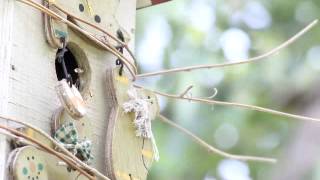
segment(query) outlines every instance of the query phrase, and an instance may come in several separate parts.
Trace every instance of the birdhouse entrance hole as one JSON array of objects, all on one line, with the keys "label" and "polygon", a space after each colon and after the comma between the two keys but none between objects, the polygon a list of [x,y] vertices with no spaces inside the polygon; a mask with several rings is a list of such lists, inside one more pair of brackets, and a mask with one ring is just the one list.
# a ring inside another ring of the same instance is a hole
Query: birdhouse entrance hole
[{"label": "birdhouse entrance hole", "polygon": [[[71,76],[73,84],[79,89],[80,85],[79,76],[77,72],[76,72],[79,67],[77,61],[75,57],[68,47],[67,46],[67,51],[65,52],[64,57],[65,66],[67,71]],[[62,63],[59,63],[58,58],[56,58],[55,64],[56,70],[56,74],[59,81],[65,78],[66,78],[64,72]],[[58,49],[57,54],[61,52],[62,50],[63,49]]]},{"label": "birdhouse entrance hole", "polygon": [[[89,85],[91,80],[91,69],[89,63],[89,62],[85,53],[77,44],[71,42],[69,43],[68,43],[66,48],[67,50],[64,54],[63,59],[64,57],[65,67],[68,73],[71,76],[73,84],[79,89],[80,93],[85,97],[89,89]],[[56,55],[55,64],[56,76],[59,81],[65,78],[64,68],[61,62],[60,64]],[[62,49],[58,49],[57,52],[57,56],[62,50]]]}]

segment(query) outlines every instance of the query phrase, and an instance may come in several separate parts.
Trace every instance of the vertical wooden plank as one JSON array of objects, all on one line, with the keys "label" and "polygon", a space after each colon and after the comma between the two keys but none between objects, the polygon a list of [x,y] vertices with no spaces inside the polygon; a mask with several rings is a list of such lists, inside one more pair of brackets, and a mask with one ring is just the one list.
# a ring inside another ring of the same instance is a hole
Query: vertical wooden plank
[{"label": "vertical wooden plank", "polygon": [[[8,94],[9,86],[9,76],[10,66],[12,51],[12,36],[13,10],[13,1],[9,0],[1,0],[0,3],[0,84],[0,115],[7,115]],[[7,180],[6,173],[6,159],[8,154],[9,148],[9,144],[4,136],[0,135],[0,180]],[[0,122],[3,123],[5,122]]]},{"label": "vertical wooden plank", "polygon": [[1,84],[0,93],[0,112],[3,113],[6,111],[8,93],[10,64],[12,52],[12,34],[13,10],[13,5],[12,1],[8,0],[2,0],[0,3],[0,61],[0,80]]}]

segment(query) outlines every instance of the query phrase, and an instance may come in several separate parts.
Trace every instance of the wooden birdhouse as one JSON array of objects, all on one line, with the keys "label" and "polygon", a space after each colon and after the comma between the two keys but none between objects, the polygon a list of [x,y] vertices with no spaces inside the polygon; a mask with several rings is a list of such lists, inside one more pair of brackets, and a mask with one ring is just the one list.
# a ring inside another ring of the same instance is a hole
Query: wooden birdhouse
[{"label": "wooden birdhouse", "polygon": [[[0,0],[0,107],[1,123],[12,126],[21,133],[44,144],[50,151],[44,149],[30,141],[23,141],[13,138],[13,142],[0,134],[0,179],[29,180],[35,180],[58,179],[62,180],[75,179],[90,179],[56,155],[51,153],[51,149],[64,157],[62,152],[56,151],[57,147],[48,138],[29,127],[6,120],[4,117],[11,117],[17,120],[34,125],[45,132],[85,163],[89,164],[110,178],[116,180],[145,179],[154,159],[154,148],[150,139],[136,136],[136,129],[131,121],[135,117],[134,113],[125,113],[121,105],[130,99],[126,92],[131,88],[132,74],[136,71],[134,67],[135,61],[125,49],[134,49],[135,17],[136,9],[153,5],[162,1],[125,0],[125,1],[113,0]],[[135,96],[144,99],[153,98],[151,110],[151,116],[155,115],[158,111],[156,98],[144,91],[138,89]],[[88,170],[87,174],[94,178],[101,179]]]},{"label": "wooden birdhouse", "polygon": [[157,117],[163,122],[185,134],[209,152],[228,158],[241,160],[273,163],[277,160],[273,158],[234,155],[215,148],[186,129],[160,115],[157,95],[173,99],[206,104],[239,107],[302,120],[319,121],[319,119],[281,112],[252,105],[214,100],[217,90],[212,96],[203,98],[189,96],[192,85],[180,94],[169,94],[155,90],[150,90],[134,83],[135,79],[178,72],[230,66],[254,62],[275,54],[293,42],[317,24],[317,20],[312,22],[286,42],[264,54],[245,60],[220,64],[199,65],[138,74],[134,53],[135,19],[136,10],[168,1],[166,0],[21,0],[0,0],[0,180],[47,180],[52,179],[67,180],[71,179],[90,180],[100,179],[107,180],[145,180],[154,161],[160,159],[150,122]]}]

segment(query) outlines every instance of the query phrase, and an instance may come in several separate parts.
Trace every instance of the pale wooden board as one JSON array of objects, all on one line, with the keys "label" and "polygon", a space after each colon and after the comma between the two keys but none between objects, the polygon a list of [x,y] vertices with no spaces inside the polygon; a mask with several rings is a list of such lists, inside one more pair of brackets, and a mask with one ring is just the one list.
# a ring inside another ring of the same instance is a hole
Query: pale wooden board
[{"label": "pale wooden board", "polygon": [[0,93],[0,112],[5,114],[7,107],[8,95],[9,77],[10,65],[11,61],[12,49],[12,33],[13,15],[13,5],[12,1],[8,0],[2,0],[0,3],[0,60],[1,58],[0,65],[0,80],[1,84]]},{"label": "pale wooden board", "polygon": [[[0,85],[0,114],[6,115],[7,113],[8,102],[9,90],[9,82],[10,84],[9,75],[10,67],[12,55],[12,33],[13,23],[14,11],[13,7],[14,3],[10,0],[1,0],[0,3]],[[3,180],[7,179],[6,174],[7,168],[5,164],[10,146],[6,138],[2,135],[0,135],[0,179]],[[0,121],[3,124],[8,124],[4,121]]]},{"label": "pale wooden board", "polygon": [[[109,69],[107,71],[107,88],[110,90],[109,95],[116,95],[116,101],[114,101],[114,107],[109,119],[107,139],[106,153],[107,171],[109,176],[114,180],[145,180],[147,177],[148,171],[152,164],[153,160],[153,147],[150,139],[144,139],[136,136],[135,132],[136,130],[133,123],[134,119],[134,113],[125,113],[122,108],[123,103],[129,100],[127,93],[131,83],[125,76],[119,76],[118,69],[117,67],[115,70]],[[155,96],[149,92],[138,90],[139,94],[144,98],[148,98],[153,99],[151,111],[153,112],[153,119],[158,114],[159,108],[157,100]],[[111,100],[114,97],[110,97]]]},{"label": "pale wooden board", "polygon": [[[1,30],[5,29],[5,33],[1,31],[2,42],[7,36],[12,39],[12,46],[7,42],[2,43],[11,47],[12,57],[8,56],[7,52],[0,51],[0,57],[8,57],[7,61],[0,62],[0,78],[8,79],[6,85],[0,87],[1,91],[6,91],[6,101],[1,100],[1,106],[5,108],[5,114],[35,125],[50,133],[51,116],[60,105],[54,89],[57,81],[55,70],[55,59],[56,49],[52,49],[48,44],[44,33],[42,14],[38,11],[31,8],[17,1],[7,0],[0,1],[0,14],[7,14],[10,9],[8,3],[13,5],[12,27],[8,22],[9,27],[2,26]],[[93,153],[95,157],[92,165],[102,172],[105,172],[104,150],[106,139],[107,118],[110,112],[106,95],[105,84],[105,68],[114,66],[116,58],[108,52],[98,49],[85,41],[72,31],[70,31],[70,40],[79,46],[88,58],[91,72],[90,81],[90,85],[87,89],[91,91],[93,98],[89,97],[87,92],[85,96],[88,107],[88,118],[92,122],[93,128]],[[120,3],[114,16],[119,17],[119,24],[129,32],[134,28],[135,20],[135,0],[128,0],[124,3]],[[14,70],[8,68],[9,63],[14,66]],[[0,24],[5,22],[2,15]],[[42,0],[36,0],[37,2],[42,3]],[[108,11],[107,5],[104,10]],[[134,43],[130,41],[132,47]],[[5,49],[1,45],[1,50]],[[100,8],[104,8],[103,4]]]}]

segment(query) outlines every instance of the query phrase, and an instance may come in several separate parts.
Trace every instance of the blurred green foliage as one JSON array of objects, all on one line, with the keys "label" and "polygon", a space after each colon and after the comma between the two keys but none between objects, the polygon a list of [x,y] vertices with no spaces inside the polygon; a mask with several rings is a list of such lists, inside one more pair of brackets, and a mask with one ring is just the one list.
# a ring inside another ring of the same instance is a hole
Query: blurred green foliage
[{"label": "blurred green foliage", "polygon": [[[137,11],[136,49],[139,60],[140,72],[148,72],[157,70],[190,65],[228,62],[227,54],[237,57],[237,55],[253,57],[268,51],[280,44],[292,36],[314,19],[319,18],[320,12],[320,0],[262,0],[258,1],[244,0],[175,0],[165,4]],[[296,42],[276,55],[268,58],[261,62],[224,68],[179,73],[163,76],[146,78],[138,82],[144,86],[170,93],[180,93],[190,85],[194,85],[192,96],[209,97],[213,92],[213,88],[217,88],[219,92],[215,99],[220,100],[238,102],[261,106],[292,113],[301,113],[303,108],[308,104],[308,93],[315,87],[320,69],[320,30],[319,25]],[[290,139],[290,135],[296,130],[300,122],[292,119],[231,107],[212,106],[169,99],[160,98],[162,114],[175,121],[201,137],[209,143],[225,151],[236,154],[278,157]],[[154,132],[160,152],[160,161],[153,165],[148,180],[192,180],[233,179],[224,172],[224,167],[232,173],[234,162],[225,161],[222,157],[212,154],[208,154],[206,150],[198,146],[184,135],[161,122],[157,121],[152,124]],[[247,173],[242,166],[240,174],[236,179],[261,179],[270,173],[272,168],[270,164],[248,162],[239,164],[249,168]],[[230,53],[228,48],[223,46],[223,36],[227,37],[225,32],[237,32],[228,47],[231,46]],[[237,47],[246,43],[245,36],[249,38],[249,46],[246,53],[233,51],[233,45]],[[228,162],[226,167],[222,162]]]}]

